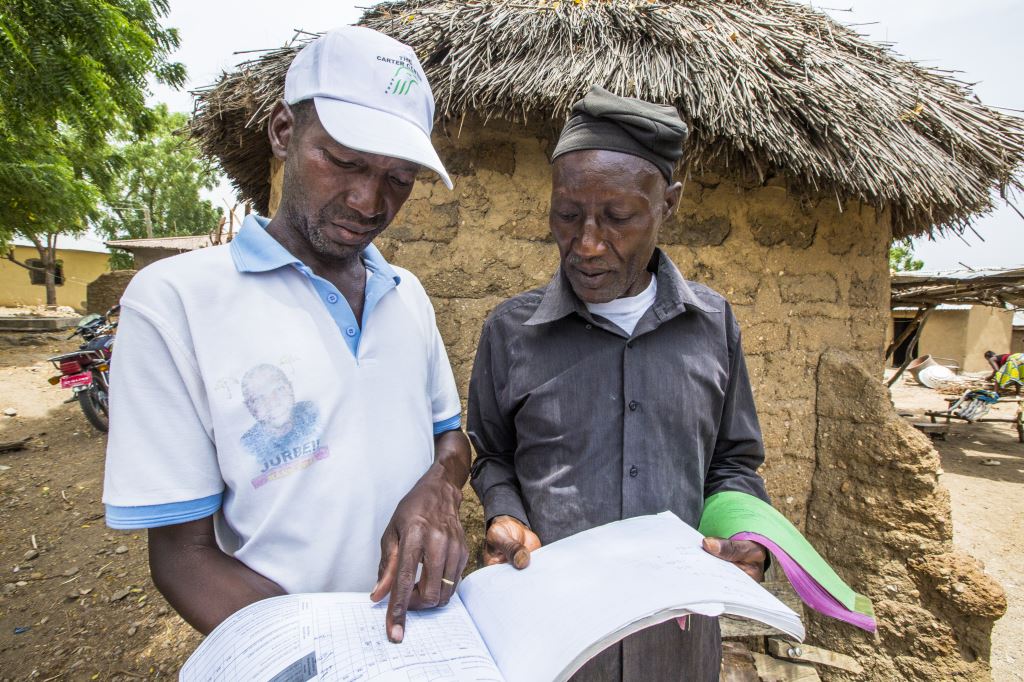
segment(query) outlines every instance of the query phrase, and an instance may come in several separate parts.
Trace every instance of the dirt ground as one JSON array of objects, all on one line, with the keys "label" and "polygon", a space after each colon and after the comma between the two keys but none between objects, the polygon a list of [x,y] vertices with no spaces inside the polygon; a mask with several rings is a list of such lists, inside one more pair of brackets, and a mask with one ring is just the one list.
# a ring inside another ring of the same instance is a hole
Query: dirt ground
[{"label": "dirt ground", "polygon": [[[1024,554],[1024,444],[1020,443],[1014,425],[1005,423],[954,423],[945,439],[932,441],[940,455],[944,473],[940,479],[951,493],[955,544],[981,561],[987,570],[1006,590],[1009,610],[994,626],[991,662],[994,682],[1016,682],[1024,681],[1024,578],[1021,561]],[[909,380],[900,380],[891,390],[893,401],[898,411],[913,413],[909,420],[915,422],[930,422],[924,414],[926,410],[946,410],[946,396]],[[1003,403],[995,406],[987,416],[1012,418],[1016,411],[1016,405]]]},{"label": "dirt ground", "polygon": [[[25,449],[0,455],[0,680],[104,680],[171,679],[200,638],[170,610],[149,579],[144,534],[112,531],[104,526],[101,499],[104,438],[90,427],[77,404],[62,404],[68,393],[45,382],[52,370],[44,358],[75,347],[59,337],[35,337],[29,346],[23,337],[0,337],[0,443],[30,437]],[[981,560],[1007,591],[1010,609],[995,627],[992,660],[994,681],[1024,681],[1024,651],[1024,580],[1018,562],[1024,547],[1024,447],[1009,424],[954,424],[946,441],[936,441],[953,501],[955,542]],[[941,394],[902,382],[893,388],[894,401],[900,410],[922,415],[925,410],[945,407]],[[1012,417],[1013,408],[999,405],[997,412]],[[2,415],[9,408],[18,412],[15,416]]]},{"label": "dirt ground", "polygon": [[[116,680],[176,678],[177,670],[200,638],[170,610],[149,579],[144,534],[112,531],[104,525],[101,498],[105,438],[87,423],[77,403],[61,404],[71,394],[45,382],[53,370],[44,358],[77,347],[57,336],[44,345],[0,347],[0,443],[30,437],[27,449],[0,455],[0,680]],[[22,340],[9,337],[0,339],[0,345]],[[11,418],[2,413],[10,407],[18,413]]]}]

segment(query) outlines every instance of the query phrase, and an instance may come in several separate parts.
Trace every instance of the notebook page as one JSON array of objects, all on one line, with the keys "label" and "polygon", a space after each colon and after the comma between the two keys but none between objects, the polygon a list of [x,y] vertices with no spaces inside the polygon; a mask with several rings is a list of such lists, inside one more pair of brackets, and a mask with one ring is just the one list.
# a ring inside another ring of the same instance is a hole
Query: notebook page
[{"label": "notebook page", "polygon": [[701,550],[702,536],[671,513],[634,518],[591,529],[534,551],[529,568],[519,571],[505,564],[481,569],[463,580],[459,592],[507,682],[535,682],[539,680],[565,680],[592,656],[628,634],[689,611],[711,615],[728,612],[757,619],[801,639],[804,633],[799,618],[793,611],[734,566]]},{"label": "notebook page", "polygon": [[457,595],[446,608],[408,613],[405,640],[395,645],[386,638],[384,604],[374,604],[363,594],[329,593],[290,595],[260,601],[234,614],[207,637],[182,668],[179,679],[183,682],[201,681],[239,681],[304,682],[311,679],[342,682],[368,681],[391,682],[499,682],[503,679]]}]

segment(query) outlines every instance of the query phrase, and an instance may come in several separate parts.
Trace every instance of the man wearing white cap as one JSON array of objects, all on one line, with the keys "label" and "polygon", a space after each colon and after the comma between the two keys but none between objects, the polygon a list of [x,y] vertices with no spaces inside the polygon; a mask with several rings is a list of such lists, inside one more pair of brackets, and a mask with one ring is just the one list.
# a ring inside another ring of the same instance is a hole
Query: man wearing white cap
[{"label": "man wearing white cap", "polygon": [[450,189],[451,182],[429,140],[435,105],[421,66],[411,48],[364,27],[344,27],[311,42],[296,57],[287,74],[284,98],[273,110],[267,131],[274,156],[284,161],[282,201],[272,221],[250,215],[233,242],[161,261],[142,270],[124,294],[111,392],[111,424],[104,492],[108,525],[122,529],[148,528],[151,572],[158,588],[186,620],[205,634],[237,609],[265,597],[291,592],[368,591],[376,601],[391,593],[385,628],[393,642],[403,639],[406,609],[440,605],[449,601],[468,558],[458,512],[470,462],[468,441],[460,429],[460,402],[429,299],[413,274],[388,264],[371,242],[390,222],[408,197],[421,165],[435,171]]}]

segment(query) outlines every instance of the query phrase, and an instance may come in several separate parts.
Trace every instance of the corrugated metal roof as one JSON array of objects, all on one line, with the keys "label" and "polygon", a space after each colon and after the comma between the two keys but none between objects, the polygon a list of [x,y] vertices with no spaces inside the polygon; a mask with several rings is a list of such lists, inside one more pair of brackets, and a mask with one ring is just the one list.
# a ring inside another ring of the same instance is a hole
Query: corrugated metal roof
[{"label": "corrugated metal roof", "polygon": [[963,269],[940,271],[913,271],[892,273],[892,284],[911,283],[917,283],[924,284],[929,282],[968,281],[991,277],[1024,277],[1024,265],[1010,268],[979,268],[971,270]]},{"label": "corrugated metal roof", "polygon": [[[91,233],[87,233],[83,235],[68,235],[64,234],[58,235],[56,243],[58,250],[88,252],[109,254],[109,250],[100,239]],[[19,246],[31,247],[34,248],[32,242],[21,237],[15,237],[10,243]]]},{"label": "corrugated metal roof", "polygon": [[894,273],[891,278],[891,304],[904,306],[912,305],[963,304],[979,304],[1002,308],[1024,308],[1024,265],[1006,268],[993,268],[938,271],[923,271]]},{"label": "corrugated metal roof", "polygon": [[[936,311],[958,311],[969,310],[975,306],[968,304],[941,304],[935,307]],[[893,311],[911,311],[916,312],[920,308],[916,306],[897,306],[892,308]]]},{"label": "corrugated metal roof", "polygon": [[213,245],[210,235],[197,235],[195,236],[177,236],[157,238],[130,239],[110,240],[105,243],[110,247],[130,251],[138,249],[152,249],[171,250],[183,252],[195,250]]}]

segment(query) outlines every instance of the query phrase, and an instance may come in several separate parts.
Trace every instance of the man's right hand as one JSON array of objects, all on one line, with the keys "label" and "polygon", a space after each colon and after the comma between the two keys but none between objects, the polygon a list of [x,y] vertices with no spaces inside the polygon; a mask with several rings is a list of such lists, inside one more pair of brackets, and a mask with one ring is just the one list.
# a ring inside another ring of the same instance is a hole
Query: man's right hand
[{"label": "man's right hand", "polygon": [[483,554],[485,566],[503,563],[509,563],[517,569],[523,569],[529,565],[530,557],[530,552],[539,548],[541,544],[538,536],[518,520],[510,516],[497,516],[491,522],[487,530]]}]

